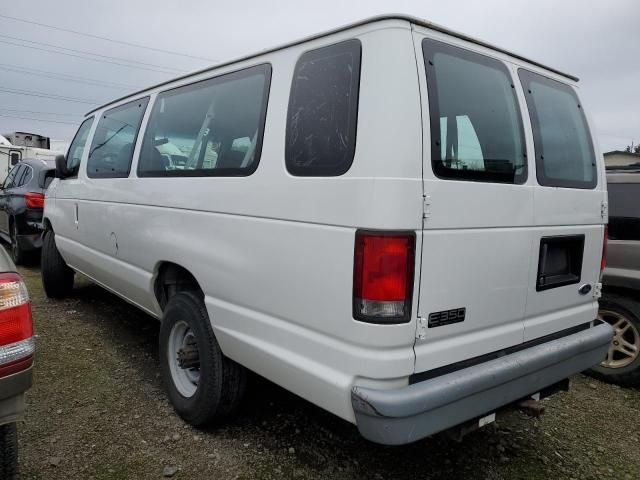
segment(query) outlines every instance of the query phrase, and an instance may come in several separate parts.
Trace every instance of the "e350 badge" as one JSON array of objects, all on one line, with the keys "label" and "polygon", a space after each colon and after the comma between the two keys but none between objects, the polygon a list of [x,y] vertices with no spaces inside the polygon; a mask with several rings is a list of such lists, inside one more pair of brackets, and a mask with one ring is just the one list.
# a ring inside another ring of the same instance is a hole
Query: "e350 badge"
[{"label": "e350 badge", "polygon": [[448,310],[430,313],[428,317],[428,327],[430,328],[448,325],[465,321],[466,309],[465,307]]}]

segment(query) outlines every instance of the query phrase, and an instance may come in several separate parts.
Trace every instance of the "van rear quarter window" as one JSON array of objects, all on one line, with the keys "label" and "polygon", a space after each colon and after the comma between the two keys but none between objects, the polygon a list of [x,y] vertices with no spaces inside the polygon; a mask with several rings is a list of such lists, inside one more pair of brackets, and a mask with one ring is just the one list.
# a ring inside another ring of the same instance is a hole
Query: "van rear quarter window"
[{"label": "van rear quarter window", "polygon": [[139,177],[186,176],[243,176],[251,174],[257,167],[261,152],[271,73],[271,65],[263,64],[160,93],[156,99],[146,130],[138,166]]},{"label": "van rear quarter window", "polygon": [[140,126],[149,98],[145,97],[116,107],[105,112],[99,119],[89,152],[87,167],[87,175],[91,178],[121,178],[129,176],[134,147]]},{"label": "van rear quarter window", "polygon": [[574,90],[570,86],[535,73],[520,69],[519,74],[525,94],[533,131],[538,184],[545,186],[591,189],[597,185],[596,162],[594,149],[584,113]]},{"label": "van rear quarter window", "polygon": [[432,145],[431,152],[434,172],[439,178],[506,183],[523,183],[527,177],[525,144],[521,117],[516,96],[508,69],[501,61],[430,39],[424,39],[422,44],[428,87]]},{"label": "van rear quarter window", "polygon": [[287,170],[293,175],[304,176],[338,176],[347,172],[353,161],[355,150],[360,77],[361,47],[360,40],[353,39],[347,41],[303,53],[295,66],[288,108],[285,153]]}]

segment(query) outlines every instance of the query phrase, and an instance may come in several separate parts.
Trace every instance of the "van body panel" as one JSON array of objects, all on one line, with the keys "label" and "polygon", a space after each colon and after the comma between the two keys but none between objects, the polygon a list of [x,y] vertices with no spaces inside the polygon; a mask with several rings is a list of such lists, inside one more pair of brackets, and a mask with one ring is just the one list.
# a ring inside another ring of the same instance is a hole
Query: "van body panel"
[{"label": "van body panel", "polygon": [[[561,188],[537,185],[535,189],[535,230],[532,243],[531,262],[531,274],[526,314],[524,340],[528,341],[567,328],[582,324],[597,318],[598,308],[596,292],[601,276],[601,262],[603,251],[604,225],[608,222],[607,207],[607,194],[604,161],[589,115],[585,113],[585,121],[594,155],[596,180],[594,188]],[[536,291],[536,286],[541,240],[547,236],[584,236],[581,272],[579,282],[543,291]],[[576,86],[565,80],[559,80],[570,86],[578,97],[578,102],[582,104]],[[580,291],[586,284],[591,288],[586,294]],[[528,112],[528,104],[524,102],[524,111]],[[544,73],[548,77],[552,77],[548,73]],[[534,150],[534,155],[540,155]]]},{"label": "van body panel", "polygon": [[[145,93],[151,97],[137,137],[129,178],[89,178],[86,172],[87,152],[77,180],[56,181],[58,209],[50,213],[60,251],[68,264],[118,295],[160,318],[163,313],[154,294],[154,279],[162,262],[172,262],[188,270],[201,285],[212,326],[223,352],[237,362],[349,421],[354,421],[349,388],[355,382],[402,386],[414,369],[414,345],[418,291],[416,287],[409,322],[384,328],[352,319],[354,237],[356,229],[413,231],[421,238],[422,215],[421,110],[409,22],[387,21],[326,37],[227,68],[227,72],[267,62],[273,66],[260,163],[254,173],[245,177],[214,177],[138,178],[136,173],[143,137],[158,91],[193,82],[197,77]],[[284,141],[292,68],[303,52],[356,37],[363,43],[355,161],[347,173],[338,177],[293,177],[284,166]],[[79,223],[68,228],[57,224],[69,218],[77,203]]]}]

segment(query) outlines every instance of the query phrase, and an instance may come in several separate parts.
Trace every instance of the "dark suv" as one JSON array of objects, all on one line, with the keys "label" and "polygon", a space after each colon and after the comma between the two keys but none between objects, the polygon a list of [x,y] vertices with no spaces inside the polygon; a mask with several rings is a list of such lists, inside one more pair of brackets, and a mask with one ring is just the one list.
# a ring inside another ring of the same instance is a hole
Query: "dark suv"
[{"label": "dark suv", "polygon": [[606,269],[603,276],[603,296],[600,301],[599,317],[614,326],[615,333],[606,358],[599,366],[592,369],[592,373],[605,380],[627,386],[640,386],[640,163],[633,165],[607,170],[609,201],[609,237]]},{"label": "dark suv", "polygon": [[44,194],[46,189],[55,176],[55,167],[54,163],[41,160],[24,160],[16,165],[7,176],[0,190],[0,237],[11,243],[11,255],[15,264],[22,264],[30,252],[36,252],[42,247],[42,219],[44,204]]}]

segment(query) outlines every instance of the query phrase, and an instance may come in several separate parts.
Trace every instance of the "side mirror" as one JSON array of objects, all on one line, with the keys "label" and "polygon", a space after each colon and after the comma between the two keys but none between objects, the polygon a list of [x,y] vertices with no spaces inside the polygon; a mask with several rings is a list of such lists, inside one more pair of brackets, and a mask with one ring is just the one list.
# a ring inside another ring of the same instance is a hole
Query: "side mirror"
[{"label": "side mirror", "polygon": [[69,173],[66,162],[66,158],[64,154],[60,154],[55,157],[55,174],[56,178],[63,179],[68,177]]}]

